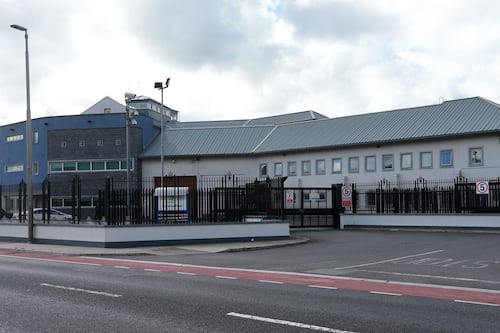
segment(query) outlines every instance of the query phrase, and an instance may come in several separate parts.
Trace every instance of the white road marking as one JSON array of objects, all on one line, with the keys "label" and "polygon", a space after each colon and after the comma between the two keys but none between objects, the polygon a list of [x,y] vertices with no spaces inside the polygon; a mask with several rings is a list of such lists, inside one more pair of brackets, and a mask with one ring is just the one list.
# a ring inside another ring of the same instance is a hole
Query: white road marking
[{"label": "white road marking", "polygon": [[236,277],[226,276],[216,276],[216,278],[225,279],[229,279],[233,280],[237,279]]},{"label": "white road marking", "polygon": [[486,303],[480,302],[467,301],[461,300],[454,300],[454,302],[461,303],[472,304],[479,305],[492,306],[496,307],[500,306],[499,304]]},{"label": "white road marking", "polygon": [[356,333],[352,331],[339,330],[332,328],[325,327],[314,325],[307,324],[296,322],[284,320],[257,316],[232,312],[225,314],[229,316],[258,321],[289,326],[325,332],[336,333]]},{"label": "white road marking", "polygon": [[65,286],[49,284],[50,283],[41,283],[41,286],[53,288],[66,290],[80,292],[110,297],[119,298],[117,297],[122,297],[122,295],[109,293],[107,292],[90,290],[79,288]]},{"label": "white road marking", "polygon": [[181,272],[177,272],[177,274],[184,275],[194,276],[198,274],[195,273]]},{"label": "white road marking", "polygon": [[130,269],[130,267],[126,266],[114,266],[115,268],[126,269]]},{"label": "white road marking", "polygon": [[445,250],[435,250],[437,251],[432,251],[424,253],[417,254],[396,258],[386,260],[375,262],[362,264],[335,268],[336,269],[346,269],[351,268],[368,266],[373,265],[390,262],[398,260],[425,255],[442,252]]},{"label": "white road marking", "polygon": [[278,284],[284,284],[284,282],[275,281],[267,280],[258,280],[258,281],[263,283]]},{"label": "white road marking", "polygon": [[337,290],[339,288],[326,286],[314,285],[308,285],[308,287],[316,288],[325,289]]},{"label": "white road marking", "polygon": [[370,291],[371,294],[387,295],[390,296],[402,296],[402,294],[394,293],[384,292],[374,291]]},{"label": "white road marking", "polygon": [[161,272],[161,270],[155,269],[144,269],[144,271],[153,272]]},{"label": "white road marking", "polygon": [[452,280],[470,282],[478,282],[492,284],[500,284],[500,281],[482,280],[478,279],[466,278],[452,277],[435,275],[417,274],[408,273],[392,272],[381,271],[371,270],[367,270],[357,269],[356,271],[382,274],[402,276],[407,276],[418,277],[431,278],[448,280]]}]

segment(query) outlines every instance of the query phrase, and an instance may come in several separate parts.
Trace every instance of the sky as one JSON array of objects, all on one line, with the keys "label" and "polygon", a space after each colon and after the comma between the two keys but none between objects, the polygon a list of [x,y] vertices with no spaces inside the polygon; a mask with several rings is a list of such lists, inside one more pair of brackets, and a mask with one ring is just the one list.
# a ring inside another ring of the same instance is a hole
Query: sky
[{"label": "sky", "polygon": [[160,102],[161,94],[153,82],[171,80],[164,92],[164,104],[180,112],[179,121],[246,119],[311,110],[334,117],[434,104],[447,100],[480,96],[499,103],[500,71],[500,1],[491,0],[142,0],[0,0],[0,69],[0,125],[26,120],[25,49],[24,33],[10,28],[11,23],[28,28],[32,118],[79,114],[106,96],[123,104],[125,91],[148,96]]}]

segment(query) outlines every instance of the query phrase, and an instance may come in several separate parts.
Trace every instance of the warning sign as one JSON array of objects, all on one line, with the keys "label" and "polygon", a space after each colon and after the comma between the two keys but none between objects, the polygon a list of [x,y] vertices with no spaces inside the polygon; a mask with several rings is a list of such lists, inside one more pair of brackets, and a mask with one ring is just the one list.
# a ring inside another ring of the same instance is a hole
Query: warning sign
[{"label": "warning sign", "polygon": [[294,192],[290,191],[287,191],[286,194],[286,203],[289,204],[294,204],[295,201],[294,196]]},{"label": "warning sign", "polygon": [[343,185],[341,190],[342,192],[342,207],[350,207],[352,204],[352,187],[347,185]]},{"label": "warning sign", "polygon": [[488,181],[479,181],[477,182],[476,183],[476,194],[480,195],[489,194],[489,185]]}]

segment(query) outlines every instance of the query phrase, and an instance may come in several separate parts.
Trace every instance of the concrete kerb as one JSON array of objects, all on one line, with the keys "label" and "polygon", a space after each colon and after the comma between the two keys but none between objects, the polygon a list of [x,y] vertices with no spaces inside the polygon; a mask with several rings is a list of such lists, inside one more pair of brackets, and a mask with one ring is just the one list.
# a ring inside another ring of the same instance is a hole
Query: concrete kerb
[{"label": "concrete kerb", "polygon": [[310,241],[308,238],[294,236],[290,236],[290,239],[284,240],[226,243],[204,244],[173,246],[151,247],[129,248],[102,248],[84,247],[64,245],[56,245],[29,243],[13,242],[0,242],[0,252],[8,253],[17,252],[39,253],[69,256],[129,256],[152,255],[170,255],[185,254],[208,253],[235,252],[274,248],[302,244]]}]

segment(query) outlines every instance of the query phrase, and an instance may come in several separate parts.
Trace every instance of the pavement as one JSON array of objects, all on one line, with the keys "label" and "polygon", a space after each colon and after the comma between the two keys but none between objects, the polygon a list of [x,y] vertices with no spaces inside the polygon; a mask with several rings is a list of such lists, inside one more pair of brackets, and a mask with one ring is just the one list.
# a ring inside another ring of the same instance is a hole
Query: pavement
[{"label": "pavement", "polygon": [[151,255],[174,255],[185,254],[208,253],[231,252],[246,251],[279,247],[296,245],[308,242],[308,238],[293,236],[286,240],[242,242],[215,243],[207,244],[184,245],[166,246],[144,247],[120,248],[110,248],[88,247],[63,245],[41,244],[22,242],[0,242],[0,252],[21,252],[40,253],[71,256],[128,256]]}]

